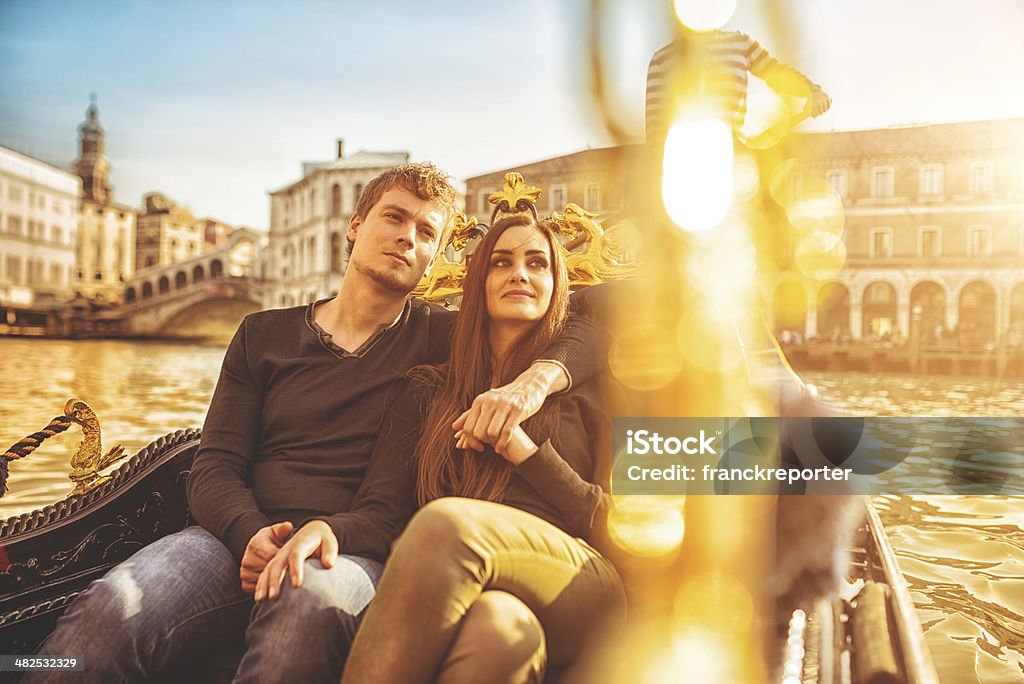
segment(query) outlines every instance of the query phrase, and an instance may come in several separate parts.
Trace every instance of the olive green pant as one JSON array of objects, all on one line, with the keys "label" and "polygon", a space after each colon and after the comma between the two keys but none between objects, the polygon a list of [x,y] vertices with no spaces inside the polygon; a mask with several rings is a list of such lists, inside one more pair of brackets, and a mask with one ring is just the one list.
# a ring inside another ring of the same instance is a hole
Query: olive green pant
[{"label": "olive green pant", "polygon": [[590,546],[537,517],[508,506],[468,499],[446,498],[430,502],[415,515],[396,544],[353,645],[342,681],[346,684],[395,684],[473,682],[539,682],[548,663],[555,668],[573,663],[591,630],[624,617],[625,601],[621,580],[612,565]]}]

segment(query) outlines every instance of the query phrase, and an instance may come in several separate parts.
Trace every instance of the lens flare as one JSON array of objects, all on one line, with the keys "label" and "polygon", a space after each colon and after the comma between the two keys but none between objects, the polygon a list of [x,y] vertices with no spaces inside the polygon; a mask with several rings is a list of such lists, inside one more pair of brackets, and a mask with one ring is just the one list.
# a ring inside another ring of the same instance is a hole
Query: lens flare
[{"label": "lens flare", "polygon": [[795,261],[798,270],[806,276],[818,280],[824,280],[835,276],[842,268],[845,262],[847,252],[846,247],[840,236],[828,231],[816,231],[802,239],[796,250]]},{"label": "lens flare", "polygon": [[725,25],[736,11],[736,0],[674,0],[674,10],[679,21],[689,28],[698,31],[706,31],[716,29]]},{"label": "lens flare", "polygon": [[647,391],[658,389],[668,384],[679,374],[683,366],[683,361],[679,348],[676,332],[659,326],[643,324],[628,328],[621,332],[609,351],[609,368],[618,381],[632,389]]},{"label": "lens flare", "polygon": [[799,192],[787,209],[787,216],[792,226],[801,233],[820,231],[841,235],[845,221],[845,212],[842,199],[835,190],[822,179],[816,179],[802,183]]},{"label": "lens flare", "polygon": [[737,154],[734,161],[734,199],[738,202],[746,202],[754,199],[757,195],[760,185],[759,169],[756,160],[748,154]]},{"label": "lens flare", "polygon": [[743,229],[736,225],[730,225],[707,239],[698,240],[686,265],[686,276],[694,290],[701,293],[702,313],[705,317],[718,321],[729,321],[738,312],[746,308],[755,292],[757,268],[755,248]]},{"label": "lens flare", "polygon": [[752,627],[754,616],[753,598],[743,583],[733,576],[716,572],[710,572],[691,577],[684,581],[676,594],[674,606],[676,619],[682,624],[691,625],[726,638],[743,636]]},{"label": "lens flare", "polygon": [[729,211],[734,193],[733,172],[733,141],[731,128],[723,121],[713,118],[685,119],[675,121],[665,139],[662,184],[662,198],[667,213],[675,224],[686,231],[701,232],[710,230],[723,220]]},{"label": "lens flare", "polygon": [[616,498],[615,505],[608,519],[608,529],[612,540],[621,548],[634,555],[651,558],[663,556],[680,550],[683,541],[685,528],[681,497],[647,496],[624,496]]}]

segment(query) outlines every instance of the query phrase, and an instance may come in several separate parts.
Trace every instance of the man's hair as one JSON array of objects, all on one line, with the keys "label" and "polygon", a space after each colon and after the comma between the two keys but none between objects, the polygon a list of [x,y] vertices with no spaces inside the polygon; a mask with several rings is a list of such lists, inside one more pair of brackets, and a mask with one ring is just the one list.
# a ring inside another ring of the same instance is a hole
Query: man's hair
[{"label": "man's hair", "polygon": [[[357,199],[354,214],[365,220],[369,212],[380,200],[384,193],[396,187],[411,192],[421,199],[435,202],[445,215],[445,224],[440,237],[440,249],[446,244],[449,236],[453,218],[457,210],[457,200],[456,193],[446,174],[429,162],[424,163],[409,163],[395,166],[383,172],[374,178],[366,185]],[[354,241],[349,238],[347,250],[351,253]]]}]

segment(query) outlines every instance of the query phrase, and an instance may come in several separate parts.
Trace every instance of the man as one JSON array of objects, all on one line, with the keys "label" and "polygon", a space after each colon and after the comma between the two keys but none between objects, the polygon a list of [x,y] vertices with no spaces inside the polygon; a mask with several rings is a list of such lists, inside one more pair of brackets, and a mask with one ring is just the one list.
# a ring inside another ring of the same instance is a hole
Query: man
[{"label": "man", "polygon": [[713,30],[701,32],[683,28],[678,38],[655,53],[649,63],[646,93],[646,137],[649,142],[664,138],[671,123],[674,104],[670,99],[674,93],[686,92],[695,97],[739,132],[745,120],[748,72],[762,79],[778,93],[806,99],[805,114],[816,118],[831,107],[831,99],[821,88],[796,69],[778,61],[755,40],[740,31]]},{"label": "man", "polygon": [[[362,611],[368,604],[398,524],[374,512],[379,503],[359,494],[393,380],[413,366],[446,360],[453,313],[406,297],[442,249],[455,208],[455,194],[446,177],[431,165],[407,164],[388,170],[365,186],[349,224],[350,264],[337,297],[306,306],[258,313],[245,318],[228,349],[188,485],[190,508],[199,525],[154,542],[94,584],[74,603],[43,650],[49,655],[70,654],[85,658],[85,679],[97,681],[137,681],[174,667],[182,668],[236,645],[247,647],[236,674],[238,681],[337,681]],[[553,362],[537,362],[512,384],[482,395],[455,425],[477,440],[507,440],[515,426],[538,408],[547,394],[566,388],[570,379],[563,362],[585,375],[596,370],[587,353],[590,327],[579,320],[551,350]],[[271,591],[252,599],[260,573],[280,554],[289,581],[271,583]]]}]

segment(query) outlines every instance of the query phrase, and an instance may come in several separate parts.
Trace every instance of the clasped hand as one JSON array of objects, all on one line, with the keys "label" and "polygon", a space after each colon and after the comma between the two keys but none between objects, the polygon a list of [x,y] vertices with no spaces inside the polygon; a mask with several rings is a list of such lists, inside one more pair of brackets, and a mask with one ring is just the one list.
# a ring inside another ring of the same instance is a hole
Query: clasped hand
[{"label": "clasped hand", "polygon": [[452,425],[458,448],[467,448],[482,452],[485,444],[491,445],[500,454],[507,457],[507,451],[514,433],[520,424],[539,410],[556,383],[567,385],[567,379],[559,366],[545,362],[537,362],[509,384],[489,390],[477,396],[471,407],[457,418]]},{"label": "clasped hand", "polygon": [[[338,541],[333,531],[326,522],[314,519],[292,534],[292,523],[286,522],[263,528],[255,535],[248,545],[242,560],[242,589],[254,593],[254,600],[259,602],[265,599],[273,599],[280,595],[282,584],[287,574],[294,588],[302,586],[305,560],[317,555],[324,567],[330,569],[338,556]],[[268,543],[274,545],[274,554],[268,554]]]}]

